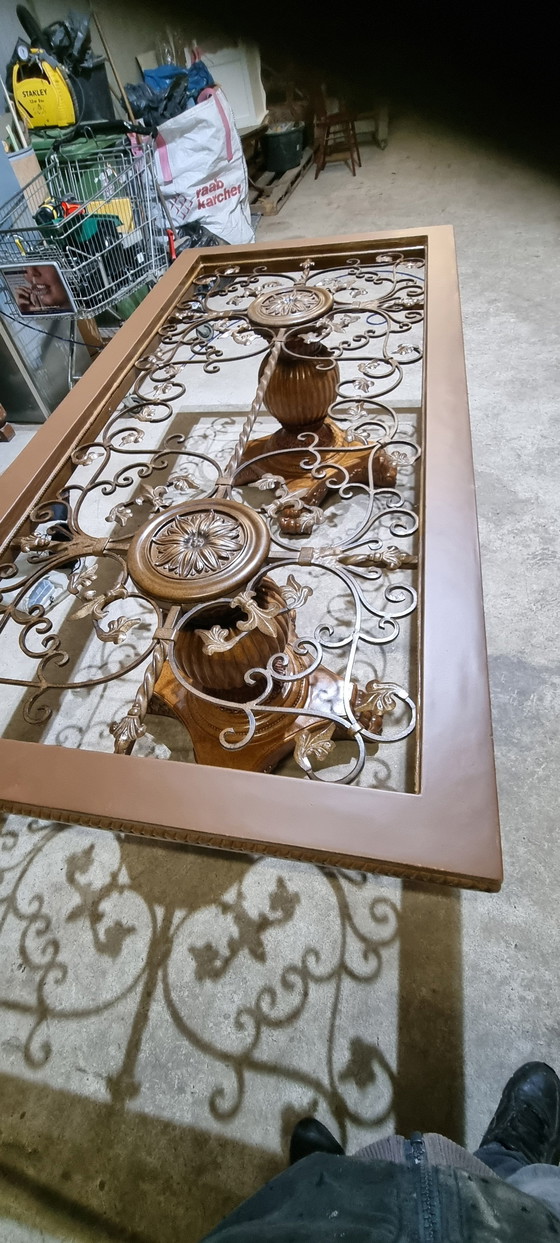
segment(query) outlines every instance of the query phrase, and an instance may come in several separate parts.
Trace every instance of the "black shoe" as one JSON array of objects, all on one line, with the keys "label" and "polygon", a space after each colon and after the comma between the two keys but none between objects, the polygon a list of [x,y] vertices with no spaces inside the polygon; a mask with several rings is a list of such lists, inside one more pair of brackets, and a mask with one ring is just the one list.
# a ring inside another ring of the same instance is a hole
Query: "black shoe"
[{"label": "black shoe", "polygon": [[290,1165],[313,1153],[321,1152],[336,1155],[345,1155],[344,1150],[328,1129],[319,1121],[311,1116],[302,1119],[295,1125],[290,1142]]},{"label": "black shoe", "polygon": [[505,1087],[497,1110],[481,1142],[480,1148],[495,1142],[510,1150],[520,1152],[531,1163],[559,1164],[560,1158],[560,1080],[554,1070],[543,1062],[529,1062],[520,1067],[509,1080]]}]

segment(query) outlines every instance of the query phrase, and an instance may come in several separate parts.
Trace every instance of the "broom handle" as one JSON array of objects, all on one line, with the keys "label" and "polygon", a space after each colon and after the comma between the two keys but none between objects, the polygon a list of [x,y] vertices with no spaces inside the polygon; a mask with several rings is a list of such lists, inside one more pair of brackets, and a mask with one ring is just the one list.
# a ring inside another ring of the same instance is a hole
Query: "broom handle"
[{"label": "broom handle", "polygon": [[27,147],[28,143],[23,133],[15,106],[9,94],[2,75],[0,75],[0,82],[9,108],[12,115],[17,134],[23,149]]},{"label": "broom handle", "polygon": [[94,9],[92,13],[104,51],[109,63],[122,98],[122,102],[127,112],[130,121],[135,122],[135,118],[129,101],[121,79],[116,68],[113,58],[106,40],[97,14]]}]

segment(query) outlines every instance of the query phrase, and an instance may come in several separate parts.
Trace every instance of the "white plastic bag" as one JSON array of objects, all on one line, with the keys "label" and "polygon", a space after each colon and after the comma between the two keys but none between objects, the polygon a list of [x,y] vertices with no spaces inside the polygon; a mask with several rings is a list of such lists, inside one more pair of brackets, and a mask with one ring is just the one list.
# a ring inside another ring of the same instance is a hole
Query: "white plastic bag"
[{"label": "white plastic bag", "polygon": [[178,227],[200,219],[208,229],[231,244],[254,242],[248,198],[248,175],[240,138],[235,126],[233,114],[222,91],[217,87],[205,89],[196,105],[159,126],[156,144],[156,173],[174,224]]}]

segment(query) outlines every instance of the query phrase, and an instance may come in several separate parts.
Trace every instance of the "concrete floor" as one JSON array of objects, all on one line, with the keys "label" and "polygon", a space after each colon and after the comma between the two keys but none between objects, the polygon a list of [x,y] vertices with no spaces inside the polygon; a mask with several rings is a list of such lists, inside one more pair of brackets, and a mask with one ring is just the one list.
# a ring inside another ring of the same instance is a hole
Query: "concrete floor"
[{"label": "concrete floor", "polygon": [[558,535],[558,374],[553,336],[560,291],[558,187],[530,169],[414,121],[395,123],[386,152],[365,147],[362,170],[354,180],[343,166],[329,166],[316,183],[309,174],[278,217],[261,223],[260,240],[451,222],[457,234],[476,468],[506,879],[501,895],[464,894],[300,865],[189,851],[11,817],[0,843],[4,870],[0,878],[0,1186],[0,1237],[7,1242],[125,1239],[146,1243],[195,1243],[221,1216],[283,1165],[290,1124],[302,1113],[314,1111],[354,1148],[381,1134],[423,1127],[475,1146],[508,1073],[528,1057],[560,1064],[560,1042],[555,994],[559,941],[557,912],[560,860],[555,840],[560,762],[555,706],[560,683]]}]

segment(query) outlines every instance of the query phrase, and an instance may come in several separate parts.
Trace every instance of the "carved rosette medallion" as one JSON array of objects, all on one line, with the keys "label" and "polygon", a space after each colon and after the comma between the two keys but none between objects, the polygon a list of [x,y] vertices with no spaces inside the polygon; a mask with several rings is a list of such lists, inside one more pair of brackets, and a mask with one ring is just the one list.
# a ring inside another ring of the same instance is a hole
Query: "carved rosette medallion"
[{"label": "carved rosette medallion", "polygon": [[320,318],[330,310],[333,304],[333,295],[328,289],[317,286],[294,285],[292,288],[263,293],[250,304],[247,313],[250,319],[255,325],[276,328],[284,328],[312,322]]},{"label": "carved rosette medallion", "polygon": [[231,516],[210,511],[178,515],[159,529],[153,537],[148,552],[152,565],[160,572],[183,579],[197,578],[203,575],[213,574],[225,568],[237,559],[246,542],[245,533],[239,521]]},{"label": "carved rosette medallion", "polygon": [[131,577],[140,589],[162,601],[190,606],[198,602],[218,600],[246,583],[265,561],[269,549],[270,537],[264,520],[254,511],[234,501],[204,499],[185,503],[159,514],[138,531],[131,543],[128,556],[128,566]]}]

